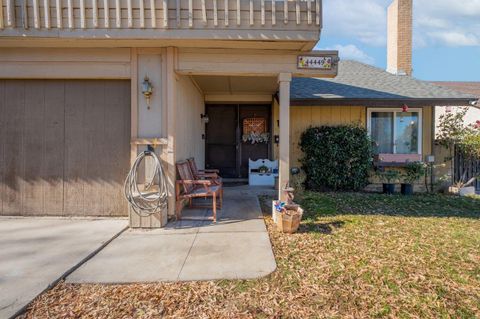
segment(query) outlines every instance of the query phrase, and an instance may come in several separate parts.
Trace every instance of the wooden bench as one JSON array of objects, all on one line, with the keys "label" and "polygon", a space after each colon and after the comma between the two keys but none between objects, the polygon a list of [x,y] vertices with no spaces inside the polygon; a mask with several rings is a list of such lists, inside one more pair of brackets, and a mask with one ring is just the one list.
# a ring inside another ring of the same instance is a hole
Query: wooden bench
[{"label": "wooden bench", "polygon": [[210,180],[216,185],[222,185],[222,179],[219,175],[219,170],[215,169],[203,170],[199,170],[197,166],[194,158],[188,158],[187,161],[190,167],[192,173],[194,177],[194,179],[199,180]]},{"label": "wooden bench", "polygon": [[[213,212],[212,221],[217,222],[217,207],[221,210],[223,203],[223,186],[215,183],[215,181],[207,179],[196,179],[191,170],[190,165],[187,161],[177,162],[176,166],[179,178],[176,182],[176,214],[177,220],[182,219],[181,214],[183,207],[183,200],[188,200],[190,208],[211,208]],[[212,204],[208,206],[203,206],[193,205],[193,198],[212,198]]]}]

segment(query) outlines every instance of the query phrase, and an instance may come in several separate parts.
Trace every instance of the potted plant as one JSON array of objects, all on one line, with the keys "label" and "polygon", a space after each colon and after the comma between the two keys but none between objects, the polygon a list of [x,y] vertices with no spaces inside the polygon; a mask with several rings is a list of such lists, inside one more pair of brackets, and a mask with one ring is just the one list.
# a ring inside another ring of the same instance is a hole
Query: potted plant
[{"label": "potted plant", "polygon": [[381,171],[377,172],[377,176],[379,177],[383,184],[383,192],[384,194],[388,194],[390,195],[395,193],[395,188],[396,184],[395,184],[398,180],[400,176],[400,175],[399,171],[395,170],[384,170],[386,171]]},{"label": "potted plant", "polygon": [[403,181],[401,185],[401,193],[404,195],[413,195],[414,191],[414,183],[424,176],[426,172],[424,163],[420,162],[412,162],[407,165],[404,169],[404,171],[402,175]]},{"label": "potted plant", "polygon": [[269,168],[267,166],[263,165],[259,167],[258,170],[260,174],[265,174],[269,172]]}]

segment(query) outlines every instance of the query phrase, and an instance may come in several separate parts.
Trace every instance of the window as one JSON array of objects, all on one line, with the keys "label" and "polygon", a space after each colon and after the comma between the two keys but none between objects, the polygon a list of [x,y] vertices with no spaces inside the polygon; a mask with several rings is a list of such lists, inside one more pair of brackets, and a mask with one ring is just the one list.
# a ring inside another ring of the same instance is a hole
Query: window
[{"label": "window", "polygon": [[397,109],[388,109],[380,108],[378,109],[368,109],[368,130],[370,135],[374,142],[374,150],[376,154],[422,154],[422,109],[411,109],[407,112]]}]

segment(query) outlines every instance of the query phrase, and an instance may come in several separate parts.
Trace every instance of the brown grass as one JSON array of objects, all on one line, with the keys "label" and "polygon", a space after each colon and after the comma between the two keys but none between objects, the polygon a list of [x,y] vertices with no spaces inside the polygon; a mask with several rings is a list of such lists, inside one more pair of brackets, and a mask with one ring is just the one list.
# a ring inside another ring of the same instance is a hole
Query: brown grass
[{"label": "brown grass", "polygon": [[[382,317],[415,318],[480,318],[480,201],[473,199],[466,200],[440,196],[420,196],[410,199],[378,195],[356,194],[307,194],[302,202],[307,212],[299,234],[285,235],[277,232],[270,218],[265,217],[278,265],[277,271],[267,277],[256,280],[120,285],[75,285],[62,283],[36,299],[29,308],[25,318],[174,318],[361,318]],[[264,204],[265,212],[270,209]]]}]

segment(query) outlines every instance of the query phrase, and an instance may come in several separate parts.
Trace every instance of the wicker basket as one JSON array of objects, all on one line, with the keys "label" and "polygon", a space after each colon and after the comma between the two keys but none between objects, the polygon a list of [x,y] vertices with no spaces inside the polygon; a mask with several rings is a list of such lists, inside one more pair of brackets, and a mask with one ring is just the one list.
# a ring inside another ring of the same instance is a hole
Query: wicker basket
[{"label": "wicker basket", "polygon": [[298,230],[303,213],[303,209],[296,205],[285,206],[286,211],[277,215],[278,220],[277,223],[277,227],[280,232],[291,234],[295,233]]}]

